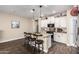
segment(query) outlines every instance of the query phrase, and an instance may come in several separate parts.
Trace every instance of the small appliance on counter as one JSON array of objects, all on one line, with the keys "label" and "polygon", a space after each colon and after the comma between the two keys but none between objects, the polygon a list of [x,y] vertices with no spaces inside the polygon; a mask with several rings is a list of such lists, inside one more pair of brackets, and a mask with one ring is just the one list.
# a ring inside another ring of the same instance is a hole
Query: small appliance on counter
[{"label": "small appliance on counter", "polygon": [[47,27],[54,27],[54,24],[48,24]]}]

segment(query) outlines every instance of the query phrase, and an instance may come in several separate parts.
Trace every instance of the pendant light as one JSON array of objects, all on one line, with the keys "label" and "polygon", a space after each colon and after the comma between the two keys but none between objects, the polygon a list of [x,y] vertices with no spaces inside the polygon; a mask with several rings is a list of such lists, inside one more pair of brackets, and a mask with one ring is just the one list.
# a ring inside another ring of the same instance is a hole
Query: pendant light
[{"label": "pendant light", "polygon": [[41,13],[43,13],[41,11],[42,5],[39,6],[40,10],[40,18],[42,19]]},{"label": "pendant light", "polygon": [[33,13],[33,21],[34,19],[34,15],[35,9],[32,9]]},{"label": "pendant light", "polygon": [[[39,6],[40,10],[40,17],[39,17],[42,21],[42,18],[45,16],[43,15],[42,17],[42,7],[44,6],[41,5]],[[46,21],[48,18],[49,17],[45,17]]]}]

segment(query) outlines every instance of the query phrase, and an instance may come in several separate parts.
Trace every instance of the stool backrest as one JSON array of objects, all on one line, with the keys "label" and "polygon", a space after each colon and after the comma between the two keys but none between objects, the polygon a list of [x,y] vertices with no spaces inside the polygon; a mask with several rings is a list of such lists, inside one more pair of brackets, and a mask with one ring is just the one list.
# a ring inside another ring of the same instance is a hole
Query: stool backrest
[{"label": "stool backrest", "polygon": [[24,37],[26,37],[31,36],[31,33],[24,32]]},{"label": "stool backrest", "polygon": [[27,32],[24,32],[24,36],[26,39],[27,35]]}]

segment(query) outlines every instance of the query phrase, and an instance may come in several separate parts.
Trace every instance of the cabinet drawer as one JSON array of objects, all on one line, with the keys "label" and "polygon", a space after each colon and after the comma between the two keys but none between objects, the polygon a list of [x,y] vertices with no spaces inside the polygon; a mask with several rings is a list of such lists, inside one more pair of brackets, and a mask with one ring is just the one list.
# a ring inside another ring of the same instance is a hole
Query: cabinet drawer
[{"label": "cabinet drawer", "polygon": [[54,40],[58,42],[65,43],[67,43],[67,34],[61,33],[55,33],[54,36]]}]

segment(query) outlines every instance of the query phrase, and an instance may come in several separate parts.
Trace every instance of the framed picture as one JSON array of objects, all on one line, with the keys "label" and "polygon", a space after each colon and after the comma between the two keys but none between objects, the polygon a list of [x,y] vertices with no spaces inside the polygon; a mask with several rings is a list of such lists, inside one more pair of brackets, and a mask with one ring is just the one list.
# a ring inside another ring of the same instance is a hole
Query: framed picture
[{"label": "framed picture", "polygon": [[20,28],[20,21],[16,20],[12,20],[11,23],[11,28],[13,29]]}]

